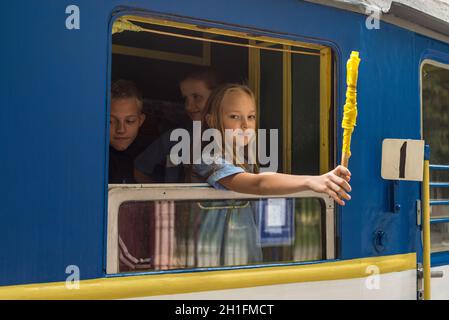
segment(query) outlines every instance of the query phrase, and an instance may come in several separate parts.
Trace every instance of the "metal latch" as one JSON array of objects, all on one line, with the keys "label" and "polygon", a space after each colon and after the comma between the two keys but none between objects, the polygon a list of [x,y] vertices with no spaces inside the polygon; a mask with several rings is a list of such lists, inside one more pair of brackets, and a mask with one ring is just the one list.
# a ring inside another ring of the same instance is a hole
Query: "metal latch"
[{"label": "metal latch", "polygon": [[431,278],[443,278],[444,274],[444,271],[431,271]]},{"label": "metal latch", "polygon": [[[444,276],[444,271],[431,271],[431,278],[443,278]],[[423,271],[422,267],[419,267],[418,270],[418,277],[419,279],[423,279],[424,275],[423,276]]]},{"label": "metal latch", "polygon": [[417,296],[418,300],[424,300],[424,296],[423,271],[423,267],[421,263],[418,263],[417,266]]},{"label": "metal latch", "polygon": [[[418,263],[417,268],[417,286],[418,300],[424,300],[424,280],[423,265],[420,263]],[[436,271],[431,271],[431,278],[441,278],[444,276],[444,272],[440,270]]]},{"label": "metal latch", "polygon": [[422,219],[421,214],[422,214],[421,209],[421,200],[416,200],[417,219],[417,226],[421,226]]}]

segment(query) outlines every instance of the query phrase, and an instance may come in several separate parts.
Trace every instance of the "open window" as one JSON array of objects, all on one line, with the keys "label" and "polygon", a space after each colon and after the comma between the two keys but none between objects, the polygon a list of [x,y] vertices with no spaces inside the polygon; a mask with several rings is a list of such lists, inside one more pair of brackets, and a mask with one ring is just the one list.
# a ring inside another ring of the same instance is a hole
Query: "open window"
[{"label": "open window", "polygon": [[[134,81],[143,91],[143,108],[146,118],[137,138],[149,146],[166,132],[186,125],[190,121],[184,109],[184,101],[179,89],[179,83],[182,76],[201,67],[213,67],[220,75],[222,82],[247,84],[255,94],[258,110],[258,128],[278,130],[278,172],[314,175],[327,172],[334,163],[333,55],[330,48],[317,44],[274,38],[256,34],[137,16],[125,16],[116,20],[113,27],[112,46],[112,80],[125,79]],[[108,215],[107,272],[111,274],[122,272],[170,270],[254,265],[335,259],[335,225],[333,201],[326,195],[307,192],[281,197],[250,196],[227,191],[213,189],[206,184],[194,184],[179,180],[168,183],[162,178],[151,184],[109,184]]]}]

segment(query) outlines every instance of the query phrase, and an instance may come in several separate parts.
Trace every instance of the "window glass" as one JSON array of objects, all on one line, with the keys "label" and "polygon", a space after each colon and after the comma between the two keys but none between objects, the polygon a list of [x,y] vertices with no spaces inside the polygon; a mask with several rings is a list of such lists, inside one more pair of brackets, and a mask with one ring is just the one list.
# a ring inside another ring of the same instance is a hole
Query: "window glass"
[{"label": "window glass", "polygon": [[[285,172],[283,165],[283,109],[283,54],[279,52],[261,50],[260,55],[260,99],[259,108],[260,128],[268,130],[273,129],[278,130],[278,172]],[[278,48],[282,48],[282,46],[275,46]],[[266,150],[270,150],[268,145]]]},{"label": "window glass", "polygon": [[[449,101],[449,70],[445,68],[440,67],[430,64],[425,64],[422,69],[422,102],[423,116],[423,137],[426,143],[430,145],[430,164],[436,164],[449,165],[449,106],[447,102]],[[449,182],[449,171],[443,171],[431,170],[431,182]],[[431,199],[449,199],[449,188],[437,188],[431,187]],[[449,217],[449,206],[432,206],[432,217]]]},{"label": "window glass", "polygon": [[449,249],[449,223],[439,223],[437,224],[431,224],[431,252],[437,252],[448,251]]},{"label": "window glass", "polygon": [[[440,205],[436,206],[432,206],[431,213],[432,218],[444,218],[449,217],[449,206],[445,205]],[[447,199],[445,200],[449,199],[449,197],[444,198]]]},{"label": "window glass", "polygon": [[120,205],[118,215],[118,236],[119,272],[150,270],[162,270],[207,267],[222,267],[325,259],[323,232],[325,209],[324,203],[318,198],[273,198],[269,199],[210,200],[168,201],[127,201]]},{"label": "window glass", "polygon": [[306,55],[292,55],[292,158],[300,161],[292,161],[292,174],[311,174],[316,175],[320,174],[320,56]]},{"label": "window glass", "polygon": [[[426,143],[430,145],[430,164],[449,164],[449,111],[447,103],[449,96],[449,70],[430,64],[425,64],[422,69],[422,106],[423,128],[423,137]],[[435,223],[431,225],[431,252],[440,252],[449,250],[449,223]],[[431,182],[449,182],[449,171],[431,170],[430,175]],[[432,218],[436,218],[449,217],[449,206],[434,205],[431,209],[431,214]],[[430,192],[431,199],[449,199],[449,188],[443,188],[431,187]]]}]

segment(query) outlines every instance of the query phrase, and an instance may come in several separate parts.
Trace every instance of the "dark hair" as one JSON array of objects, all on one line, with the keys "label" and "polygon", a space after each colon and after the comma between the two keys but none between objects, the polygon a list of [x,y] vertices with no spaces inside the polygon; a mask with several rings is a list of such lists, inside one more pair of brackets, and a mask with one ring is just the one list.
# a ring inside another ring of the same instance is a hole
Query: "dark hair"
[{"label": "dark hair", "polygon": [[142,108],[143,104],[143,97],[142,93],[138,88],[136,84],[132,81],[120,79],[113,82],[111,86],[111,99],[135,98],[137,99],[140,107]]},{"label": "dark hair", "polygon": [[181,78],[180,83],[189,79],[196,80],[204,81],[209,90],[213,90],[218,87],[221,83],[222,80],[216,70],[210,67],[201,67],[197,69],[186,74]]}]

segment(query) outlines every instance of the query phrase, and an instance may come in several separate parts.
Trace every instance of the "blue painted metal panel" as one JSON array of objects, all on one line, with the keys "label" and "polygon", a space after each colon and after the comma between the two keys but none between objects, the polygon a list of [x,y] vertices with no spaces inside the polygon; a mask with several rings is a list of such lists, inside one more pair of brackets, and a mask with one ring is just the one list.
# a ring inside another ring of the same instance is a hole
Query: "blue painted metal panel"
[{"label": "blue painted metal panel", "polygon": [[437,267],[447,265],[449,265],[449,251],[444,252],[432,253],[431,258],[431,266],[433,267]]},{"label": "blue painted metal panel", "polygon": [[[313,41],[331,46],[335,50],[337,62],[338,101],[337,124],[341,123],[345,92],[345,63],[352,50],[358,50],[362,59],[359,77],[359,116],[353,138],[350,168],[352,175],[352,200],[340,211],[340,259],[414,252],[419,249],[419,229],[416,225],[415,202],[420,196],[420,185],[414,181],[401,183],[397,193],[402,209],[397,213],[391,212],[388,206],[389,182],[380,178],[381,146],[383,138],[420,139],[419,64],[430,53],[449,53],[448,45],[383,22],[379,30],[367,30],[363,15],[295,0],[208,1],[190,0],[181,1],[163,0],[79,0],[75,2],[81,9],[81,29],[68,31],[65,27],[65,9],[72,1],[46,1],[22,0],[0,5],[5,17],[0,21],[2,41],[5,45],[0,52],[1,136],[5,137],[0,165],[3,170],[1,223],[2,257],[0,264],[0,285],[40,282],[62,281],[66,278],[65,269],[67,265],[79,265],[82,279],[103,277],[105,242],[107,138],[107,97],[109,73],[109,59],[110,21],[112,12],[120,6],[165,14],[229,24],[252,30],[261,29],[274,36]],[[373,238],[377,231],[383,231],[386,237],[383,252],[376,251]],[[338,151],[341,147],[341,128],[338,128]]]},{"label": "blue painted metal panel", "polygon": [[432,219],[431,219],[430,223],[433,224],[448,223],[449,223],[449,218],[434,218]]},{"label": "blue painted metal panel", "polygon": [[431,200],[430,203],[431,206],[442,205],[449,205],[449,200]]},{"label": "blue painted metal panel", "polygon": [[433,188],[447,188],[449,187],[449,183],[439,182],[432,182],[434,183],[430,183],[430,187]]},{"label": "blue painted metal panel", "polygon": [[449,166],[447,165],[430,165],[430,170],[445,170],[449,171]]}]

